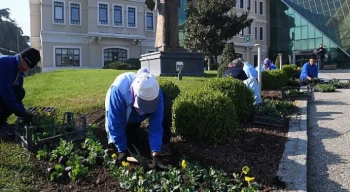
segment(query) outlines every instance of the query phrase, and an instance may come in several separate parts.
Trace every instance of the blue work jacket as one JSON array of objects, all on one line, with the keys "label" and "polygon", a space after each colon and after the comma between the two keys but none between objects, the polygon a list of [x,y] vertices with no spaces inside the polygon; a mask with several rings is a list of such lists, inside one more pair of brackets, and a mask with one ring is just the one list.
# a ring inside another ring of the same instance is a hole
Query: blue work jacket
[{"label": "blue work jacket", "polygon": [[108,143],[114,143],[119,153],[128,149],[127,142],[126,128],[128,123],[140,123],[144,120],[149,117],[149,129],[148,131],[150,148],[152,152],[161,152],[163,131],[162,125],[164,112],[163,98],[161,88],[159,91],[159,103],[158,108],[156,112],[150,114],[140,115],[136,113],[132,103],[134,99],[130,88],[133,81],[137,74],[130,72],[124,73],[118,76],[112,84],[107,92],[105,102],[106,117],[105,122],[105,128],[107,133]]},{"label": "blue work jacket", "polygon": [[15,94],[12,88],[14,86],[18,86],[23,87],[24,75],[24,73],[19,72],[19,56],[18,54],[14,56],[0,56],[0,96],[5,103],[9,110],[15,113],[16,116],[22,116],[26,110],[25,109],[23,103],[16,100]]}]

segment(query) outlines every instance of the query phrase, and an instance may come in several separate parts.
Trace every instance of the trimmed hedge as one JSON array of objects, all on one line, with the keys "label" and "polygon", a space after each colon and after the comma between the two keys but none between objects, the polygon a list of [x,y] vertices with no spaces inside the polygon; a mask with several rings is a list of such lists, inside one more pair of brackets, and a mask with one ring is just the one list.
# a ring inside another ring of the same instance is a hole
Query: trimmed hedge
[{"label": "trimmed hedge", "polygon": [[262,89],[265,90],[271,90],[280,89],[288,84],[289,79],[287,75],[284,71],[278,70],[273,70],[269,71],[264,71],[262,74]]},{"label": "trimmed hedge", "polygon": [[130,69],[130,68],[129,64],[124,63],[119,61],[115,61],[117,62],[114,62],[107,64],[102,68],[105,69],[109,69],[122,70],[126,70]]},{"label": "trimmed hedge", "polygon": [[159,84],[162,90],[166,92],[169,96],[171,100],[175,100],[178,95],[180,94],[180,90],[178,86],[174,83],[172,81],[166,80],[159,80]]},{"label": "trimmed hedge", "polygon": [[215,91],[220,91],[226,95],[229,96],[236,109],[236,113],[240,122],[247,122],[251,120],[253,113],[254,106],[253,108],[254,98],[253,93],[241,80],[235,79],[231,77],[226,77],[228,78],[214,78],[208,81],[204,86],[207,88],[213,89]]},{"label": "trimmed hedge", "polygon": [[202,89],[187,91],[180,94],[175,100],[173,106],[173,126],[175,133],[187,139],[192,139],[200,141],[200,142],[209,144],[224,143],[232,139],[238,126],[238,124],[234,106],[229,97],[219,91],[215,92],[210,89],[202,88]]},{"label": "trimmed hedge", "polygon": [[125,63],[129,65],[130,67],[130,69],[137,70],[141,68],[141,63],[139,59],[137,58],[131,58],[127,60],[123,63]]},{"label": "trimmed hedge", "polygon": [[284,71],[288,77],[289,78],[294,78],[294,75],[297,69],[297,65],[293,64],[288,64],[290,65],[283,65],[282,67],[282,71]]},{"label": "trimmed hedge", "polygon": [[107,64],[102,68],[104,69],[108,69],[125,70],[137,70],[141,68],[141,66],[140,62],[138,58],[131,58],[123,62],[119,61],[117,61]]}]

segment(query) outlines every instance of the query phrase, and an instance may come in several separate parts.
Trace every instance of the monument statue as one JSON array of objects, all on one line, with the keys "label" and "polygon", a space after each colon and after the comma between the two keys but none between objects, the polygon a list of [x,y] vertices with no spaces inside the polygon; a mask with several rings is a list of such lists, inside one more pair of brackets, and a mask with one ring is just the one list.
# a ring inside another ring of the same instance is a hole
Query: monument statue
[{"label": "monument statue", "polygon": [[146,0],[145,3],[148,8],[152,11],[156,9],[158,13],[157,18],[157,27],[156,34],[155,47],[160,51],[179,51],[183,49],[179,46],[178,15],[178,9],[180,4],[179,0]]},{"label": "monument statue", "polygon": [[204,58],[202,54],[194,52],[189,52],[179,46],[179,30],[178,11],[180,4],[180,0],[145,0],[145,5],[152,11],[157,10],[157,26],[155,44],[155,48],[159,51],[141,55],[140,61],[142,68],[147,68],[153,74],[157,76],[171,76],[179,74],[178,68],[178,64],[183,66],[181,73],[183,75],[200,76],[205,75],[204,70]]}]

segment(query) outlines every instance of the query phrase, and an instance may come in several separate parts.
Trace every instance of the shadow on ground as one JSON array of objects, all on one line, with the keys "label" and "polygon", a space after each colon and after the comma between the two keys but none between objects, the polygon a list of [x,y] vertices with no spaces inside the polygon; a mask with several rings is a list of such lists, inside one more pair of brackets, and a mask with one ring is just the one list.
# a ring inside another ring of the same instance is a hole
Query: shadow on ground
[{"label": "shadow on ground", "polygon": [[[316,101],[317,103],[317,105],[349,105],[349,104],[344,102],[338,101],[333,101],[319,100],[321,101]],[[313,111],[316,112],[316,111],[317,110]]]},{"label": "shadow on ground", "polygon": [[[326,150],[322,140],[334,138],[341,136],[340,132],[324,127],[319,127],[317,123],[319,120],[324,119],[324,116],[328,116],[332,114],[342,114],[338,112],[331,113],[329,112],[317,112],[316,107],[316,102],[310,101],[308,107],[308,157],[307,161],[308,165],[308,191],[312,192],[315,191],[345,191],[340,184],[330,179],[329,171],[328,167],[332,165],[347,163],[338,155],[333,153]],[[343,104],[343,102],[339,102],[317,101],[317,105],[338,105]]]}]

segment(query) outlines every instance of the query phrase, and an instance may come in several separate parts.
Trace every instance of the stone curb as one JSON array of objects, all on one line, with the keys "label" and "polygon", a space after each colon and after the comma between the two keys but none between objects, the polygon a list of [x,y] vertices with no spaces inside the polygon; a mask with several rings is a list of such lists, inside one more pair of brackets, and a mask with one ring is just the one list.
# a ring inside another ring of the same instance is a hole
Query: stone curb
[{"label": "stone curb", "polygon": [[289,127],[289,131],[287,136],[287,140],[285,144],[285,149],[278,170],[277,175],[281,181],[285,182],[286,186],[285,190],[277,190],[280,191],[298,191],[302,192],[307,191],[307,149],[308,145],[307,128],[307,108],[308,100],[296,100],[296,106],[299,107],[300,111],[299,113],[295,114],[290,118]]}]

